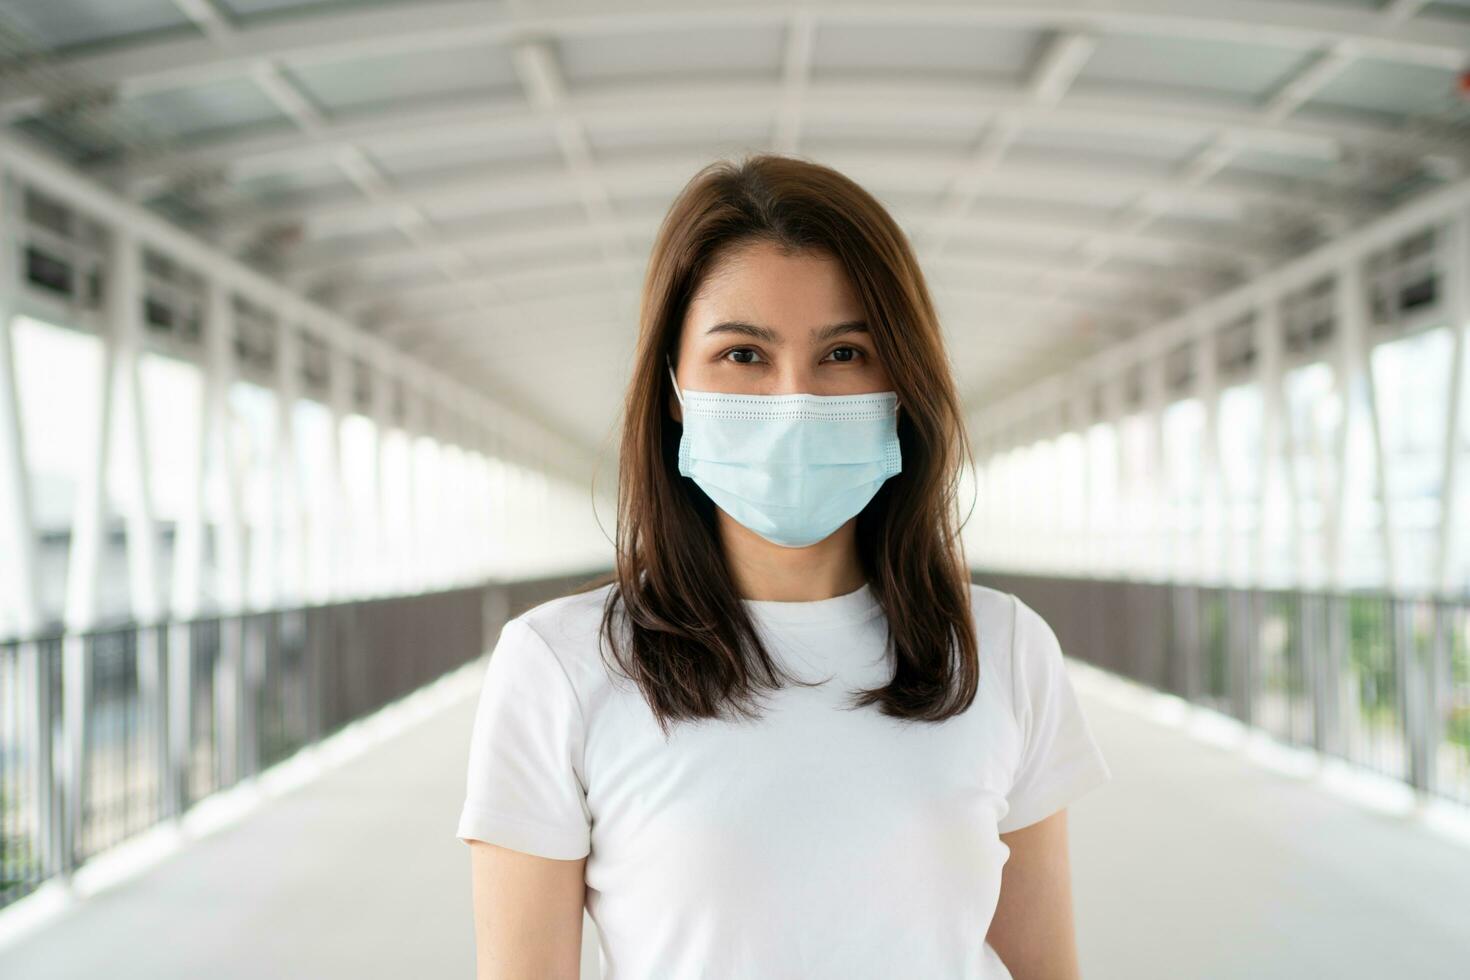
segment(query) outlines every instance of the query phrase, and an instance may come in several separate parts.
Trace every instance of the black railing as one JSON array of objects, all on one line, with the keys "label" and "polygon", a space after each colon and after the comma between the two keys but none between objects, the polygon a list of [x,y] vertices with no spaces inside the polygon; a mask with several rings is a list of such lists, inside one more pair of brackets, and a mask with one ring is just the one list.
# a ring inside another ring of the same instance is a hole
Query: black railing
[{"label": "black railing", "polygon": [[1375,593],[1278,590],[1033,575],[984,571],[972,574],[976,582],[1014,593],[1051,623],[1067,655],[1219,711],[1291,744],[1307,747],[1408,784],[1425,793],[1470,806],[1470,602]]},{"label": "black railing", "polygon": [[536,603],[571,590],[587,580],[586,576],[533,582],[490,584],[428,594],[373,599],[148,625],[126,625],[80,634],[0,642],[0,909],[162,821],[177,818],[201,800],[275,765],[307,746],[482,655],[506,619]]}]

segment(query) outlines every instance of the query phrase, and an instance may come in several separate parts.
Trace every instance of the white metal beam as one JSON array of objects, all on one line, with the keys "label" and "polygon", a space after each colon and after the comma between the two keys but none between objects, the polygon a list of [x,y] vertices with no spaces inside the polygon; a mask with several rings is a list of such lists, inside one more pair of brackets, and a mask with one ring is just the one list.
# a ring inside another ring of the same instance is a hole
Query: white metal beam
[{"label": "white metal beam", "polygon": [[[1160,218],[1178,201],[1181,193],[1194,192],[1211,182],[1219,183],[1218,175],[1243,149],[1229,133],[1216,132],[1171,179],[1136,195],[1119,214],[1119,226],[1128,233],[1140,231]],[[1358,38],[1338,36],[1324,39],[1316,48],[1316,57],[1289,77],[1258,110],[1263,122],[1275,124],[1288,117],[1365,52]],[[1117,238],[1108,243],[1087,242],[1082,250],[1084,268],[1094,269],[1112,257]],[[1309,217],[1312,224],[1342,230],[1357,223],[1342,212],[1323,209]],[[1405,23],[1402,9],[1380,18],[1381,30],[1388,33]],[[1069,287],[1066,281],[1046,293],[1058,297]],[[1033,285],[1038,288],[1056,277],[1048,273],[1039,277]]]},{"label": "white metal beam", "polygon": [[1261,395],[1262,419],[1259,454],[1257,462],[1258,477],[1254,505],[1257,515],[1256,532],[1249,543],[1251,550],[1250,568],[1252,581],[1258,585],[1266,583],[1267,544],[1272,528],[1267,518],[1271,487],[1282,475],[1282,467],[1288,465],[1290,457],[1285,453],[1287,420],[1283,395],[1283,348],[1282,325],[1277,304],[1268,296],[1263,295],[1257,305],[1254,323],[1254,342],[1256,353],[1256,381]]},{"label": "white metal beam", "polygon": [[38,594],[38,548],[28,462],[21,417],[12,330],[14,305],[19,284],[19,242],[15,236],[20,208],[19,188],[0,162],[0,508],[0,587],[7,589],[9,613],[15,632],[24,638],[33,635],[41,628],[43,615]]},{"label": "white metal beam", "polygon": [[[1241,316],[1264,294],[1278,300],[1285,292],[1305,285],[1334,270],[1343,260],[1378,249],[1458,208],[1470,205],[1470,179],[1464,179],[1418,198],[1291,261],[1272,267],[1254,280],[1204,302],[1198,307],[1159,323],[1136,336],[1085,357],[1076,368],[1096,376],[1111,373],[1187,342],[1201,330],[1210,331]],[[1000,421],[1039,403],[1063,401],[1072,383],[1069,369],[1033,379],[1013,394],[974,406],[971,415],[996,415]]]},{"label": "white metal beam", "polygon": [[[1337,116],[1298,113],[1274,123],[1263,121],[1259,111],[1230,108],[1173,93],[1116,95],[1072,93],[1055,106],[1036,102],[1024,89],[1008,84],[974,85],[901,78],[878,83],[813,78],[802,87],[802,118],[860,122],[870,127],[899,126],[922,104],[927,117],[958,125],[1004,113],[1023,128],[1085,135],[1094,133],[1150,140],[1201,139],[1217,131],[1242,148],[1330,163],[1348,149],[1373,156],[1465,158],[1463,145],[1449,138]],[[157,193],[169,180],[215,170],[232,179],[271,175],[331,162],[344,145],[360,145],[375,151],[415,151],[462,145],[467,131],[523,132],[537,128],[541,115],[518,98],[457,96],[402,108],[391,106],[324,121],[313,132],[227,131],[155,152],[141,151],[121,165],[104,165],[99,174],[139,198]],[[736,82],[690,77],[674,87],[642,81],[610,82],[594,90],[565,93],[566,110],[609,127],[668,132],[672,139],[684,128],[707,121],[709,104],[720,104],[723,119],[760,125],[781,109],[786,90],[777,82]]]},{"label": "white metal beam", "polygon": [[[552,130],[577,197],[601,246],[605,260],[615,271],[614,281],[629,308],[636,304],[631,287],[616,274],[616,268],[632,259],[632,252],[614,211],[610,189],[602,169],[593,156],[590,139],[583,119],[569,104],[566,84],[549,39],[539,35],[534,30],[516,39],[511,50],[513,65],[532,107],[541,114]],[[518,1],[514,5],[517,17],[526,17],[524,5]]]},{"label": "white metal beam", "polygon": [[243,608],[247,594],[244,525],[241,502],[241,483],[235,448],[235,431],[229,407],[229,391],[236,378],[236,326],[231,292],[227,284],[210,282],[206,309],[205,360],[205,400],[201,419],[207,447],[205,458],[223,495],[223,513],[216,515],[216,604],[223,613],[237,612]]},{"label": "white metal beam", "polygon": [[798,10],[793,12],[786,26],[786,35],[782,61],[781,92],[777,110],[772,142],[775,151],[787,155],[796,155],[798,151],[803,114],[806,108],[806,93],[811,81],[811,72],[817,21],[810,10]]},{"label": "white metal beam", "polygon": [[[283,225],[303,225],[309,234],[319,226],[349,228],[372,227],[392,218],[405,204],[426,210],[451,206],[459,213],[524,209],[528,202],[563,202],[582,195],[584,177],[549,171],[543,166],[506,168],[491,177],[482,166],[469,166],[399,185],[399,201],[364,205],[357,194],[307,197],[284,204],[243,206],[222,214],[219,223],[225,234],[254,235]],[[1349,224],[1371,216],[1371,205],[1360,197],[1341,190],[1314,192],[1275,178],[1235,174],[1200,185],[1183,181],[1171,190],[1172,201],[1226,222],[1247,219],[1250,207],[1299,216],[1324,215]],[[1160,184],[1155,170],[1060,155],[1055,161],[1003,167],[988,173],[984,191],[1005,200],[1017,194],[1066,200],[1077,196],[1079,188],[1107,189],[1103,201],[1154,194]],[[833,159],[851,171],[863,174],[865,184],[877,193],[925,194],[954,175],[953,163],[902,145],[847,149]],[[659,197],[710,161],[703,150],[680,149],[629,157],[601,165],[597,171],[609,192],[620,198]]]},{"label": "white metal beam", "polygon": [[[488,415],[498,407],[495,401],[438,371],[406,358],[403,353],[328,310],[310,302],[262,274],[222,254],[164,219],[124,200],[14,134],[0,135],[0,155],[9,161],[13,173],[112,226],[127,226],[140,242],[172,256],[206,275],[213,282],[248,293],[256,303],[270,309],[283,304],[300,303],[306,327],[330,346],[338,346],[373,360],[398,357],[415,385],[426,392],[461,391],[470,394]],[[547,440],[558,448],[554,458],[578,480],[595,464],[590,450],[522,414],[515,425],[515,437],[531,446]]]},{"label": "white metal beam", "polygon": [[141,249],[125,228],[113,229],[108,268],[109,313],[115,342],[114,367],[117,373],[114,386],[121,410],[118,433],[125,436],[121,446],[114,443],[114,451],[124,447],[127,451],[123,469],[129,489],[124,514],[127,531],[127,551],[130,605],[134,620],[148,625],[162,618],[163,608],[158,586],[158,537],[151,481],[151,459],[141,374],[141,358],[143,350],[143,294]]},{"label": "white metal beam", "polygon": [[1464,433],[1460,424],[1465,402],[1465,336],[1470,315],[1470,214],[1463,206],[1451,216],[1446,226],[1448,235],[1446,254],[1440,270],[1446,290],[1447,328],[1452,339],[1447,414],[1441,464],[1440,515],[1432,582],[1442,593],[1450,590],[1456,552],[1464,532],[1458,507],[1459,502]]},{"label": "white metal beam", "polygon": [[[945,202],[933,223],[925,229],[924,251],[932,259],[938,257],[946,246],[956,223],[969,213],[980,190],[991,182],[1022,128],[1018,114],[1002,110],[991,117],[977,145],[970,153],[963,167],[950,183]],[[1051,108],[1059,103],[1096,47],[1097,41],[1092,35],[1073,30],[1054,34],[1034,66],[1024,87],[1031,105]]]},{"label": "white metal beam", "polygon": [[[102,560],[109,527],[108,463],[111,453],[117,353],[115,332],[118,316],[108,316],[99,337],[100,365],[96,381],[97,401],[92,420],[93,442],[80,470],[70,530],[63,621],[67,633],[79,634],[93,628],[100,614],[99,592]],[[115,312],[126,299],[113,290],[109,295],[109,304]]]},{"label": "white metal beam", "polygon": [[[241,77],[261,58],[280,58],[294,64],[326,63],[366,56],[503,43],[528,31],[548,36],[601,34],[616,30],[783,23],[790,15],[784,6],[765,4],[708,8],[670,0],[624,4],[583,0],[542,0],[531,10],[514,17],[473,0],[443,0],[388,7],[328,8],[322,13],[242,27],[224,49],[208,38],[164,39],[61,57],[61,69],[93,86],[132,95]],[[1261,0],[1235,0],[1226,7],[1203,0],[1178,0],[1165,4],[1143,0],[1116,0],[1105,7],[1079,0],[1032,0],[1023,6],[1003,0],[954,0],[880,10],[849,1],[809,3],[808,7],[825,22],[899,23],[918,22],[1037,30],[1060,24],[1107,34],[1131,32],[1312,50],[1345,41],[1373,59],[1459,70],[1470,47],[1470,30],[1461,19],[1420,15],[1408,20],[1347,6]],[[22,82],[0,101],[0,119],[38,112],[50,94]]]},{"label": "white metal beam", "polygon": [[305,547],[308,532],[303,504],[295,421],[295,411],[299,396],[301,373],[297,307],[290,303],[279,308],[274,387],[276,398],[276,454],[274,462],[276,527],[273,531],[277,541],[276,558],[277,593],[285,602],[299,603],[305,601],[308,578]]},{"label": "white metal beam", "polygon": [[[444,289],[441,281],[392,275],[399,269],[412,274],[417,267],[462,248],[473,251],[478,261],[495,264],[507,286],[530,286],[530,280],[562,271],[567,263],[555,257],[558,247],[576,251],[588,241],[584,224],[549,223],[533,228],[506,227],[504,222],[489,220],[458,226],[458,230],[439,234],[440,244],[421,247],[384,243],[368,247],[316,246],[289,254],[294,281],[306,289],[324,289],[348,296],[345,312],[350,316],[363,312],[368,305],[388,301],[405,290]],[[1270,261],[1275,252],[1271,240],[1244,227],[1235,232],[1221,231],[1204,234],[1158,229],[1119,243],[1118,255],[1178,267],[1195,276],[1244,274],[1253,263]],[[1065,216],[999,207],[963,219],[965,232],[983,235],[984,239],[1052,249],[1094,232],[1108,237],[1103,221],[1090,215]],[[641,233],[656,226],[661,215],[636,213],[622,218],[624,234]],[[930,212],[905,212],[896,216],[903,224],[922,223]],[[631,263],[623,273],[635,271]]]},{"label": "white metal beam", "polygon": [[1215,583],[1223,580],[1222,550],[1228,525],[1224,518],[1224,506],[1227,496],[1224,490],[1226,476],[1220,463],[1220,437],[1219,414],[1220,391],[1214,335],[1202,331],[1196,334],[1196,342],[1192,351],[1194,364],[1194,395],[1200,399],[1204,411],[1199,460],[1201,480],[1198,581]]}]

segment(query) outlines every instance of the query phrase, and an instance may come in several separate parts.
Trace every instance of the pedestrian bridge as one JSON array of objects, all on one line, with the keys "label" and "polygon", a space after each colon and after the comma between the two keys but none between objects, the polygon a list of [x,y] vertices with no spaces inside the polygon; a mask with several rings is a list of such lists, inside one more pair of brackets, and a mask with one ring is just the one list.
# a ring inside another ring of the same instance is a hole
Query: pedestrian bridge
[{"label": "pedestrian bridge", "polygon": [[[1115,779],[1070,814],[1081,966],[1087,978],[1429,978],[1470,976],[1470,396],[1470,0],[1171,0],[689,3],[666,0],[0,0],[0,978],[470,976],[474,968],[467,849],[455,837],[474,691],[506,619],[614,565],[624,399],[637,357],[649,260],[679,189],[707,164],[767,152],[829,165],[872,192],[910,244],[945,345],[970,455],[958,472],[965,557],[975,580],[1018,594],[1055,629]],[[596,937],[588,925],[584,975],[596,976]]]}]

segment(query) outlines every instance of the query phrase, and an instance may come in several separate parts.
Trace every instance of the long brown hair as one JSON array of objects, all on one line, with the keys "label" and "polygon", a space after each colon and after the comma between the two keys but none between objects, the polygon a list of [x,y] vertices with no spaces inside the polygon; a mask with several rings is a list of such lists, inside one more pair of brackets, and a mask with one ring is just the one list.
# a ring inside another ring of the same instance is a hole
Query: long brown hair
[{"label": "long brown hair", "polygon": [[[786,683],[806,686],[772,659],[747,615],[721,553],[713,502],[676,468],[682,426],[668,412],[672,391],[664,357],[675,358],[685,313],[705,274],[732,248],[767,241],[789,253],[828,253],[843,265],[865,311],[872,341],[902,405],[898,425],[903,465],[858,515],[855,531],[863,572],[885,613],[895,668],[891,680],[882,687],[853,692],[852,709],[877,704],[886,716],[917,721],[939,721],[966,710],[975,698],[979,679],[978,652],[956,510],[961,455],[971,452],[932,300],[906,236],[880,203],[854,181],[831,168],[788,156],[760,154],[706,165],[683,187],[660,227],[646,273],[633,371],[624,406],[617,507],[616,569],[588,588],[615,583],[606,601],[600,630],[624,675],[637,682],[666,735],[675,720],[759,715],[753,702]],[[626,612],[619,629],[614,622],[619,605]]]}]

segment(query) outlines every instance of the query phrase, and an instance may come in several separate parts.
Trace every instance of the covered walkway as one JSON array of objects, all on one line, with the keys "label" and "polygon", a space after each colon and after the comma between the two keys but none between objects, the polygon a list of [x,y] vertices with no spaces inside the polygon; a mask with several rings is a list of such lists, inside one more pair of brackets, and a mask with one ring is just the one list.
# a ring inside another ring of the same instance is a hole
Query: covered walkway
[{"label": "covered walkway", "polygon": [[[1056,630],[1115,778],[1071,814],[1081,969],[1088,980],[1470,977],[1470,301],[1470,0],[1181,0],[724,3],[651,0],[0,0],[0,978],[467,978],[475,966],[467,851],[454,835],[483,655],[507,618],[614,565],[626,387],[639,373],[645,278],[679,189],[705,165],[771,152],[831,166],[872,192],[912,246],[946,347],[971,458],[957,473],[970,574],[1027,600]],[[583,974],[597,976],[597,945],[588,922]],[[1222,747],[1218,734],[1247,733],[1251,753]]]}]

